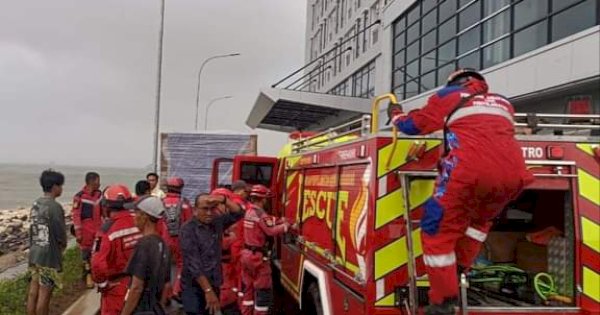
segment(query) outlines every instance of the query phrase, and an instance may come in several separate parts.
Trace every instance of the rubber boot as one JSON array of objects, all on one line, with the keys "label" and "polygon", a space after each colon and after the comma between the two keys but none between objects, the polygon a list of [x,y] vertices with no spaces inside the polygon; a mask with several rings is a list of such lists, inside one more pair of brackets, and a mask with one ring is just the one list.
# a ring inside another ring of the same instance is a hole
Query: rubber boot
[{"label": "rubber boot", "polygon": [[456,313],[455,308],[457,304],[458,298],[446,298],[442,304],[432,304],[426,307],[424,313],[426,315],[455,315]]}]

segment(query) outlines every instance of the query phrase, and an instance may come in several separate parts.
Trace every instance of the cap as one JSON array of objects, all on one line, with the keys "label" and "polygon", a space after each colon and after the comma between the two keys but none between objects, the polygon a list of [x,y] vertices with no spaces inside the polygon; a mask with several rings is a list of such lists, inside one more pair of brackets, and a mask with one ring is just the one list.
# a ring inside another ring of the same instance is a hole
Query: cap
[{"label": "cap", "polygon": [[124,206],[128,209],[133,209],[141,211],[155,218],[161,218],[164,211],[164,205],[162,201],[158,197],[152,196],[144,196],[137,201],[133,203],[129,203]]}]

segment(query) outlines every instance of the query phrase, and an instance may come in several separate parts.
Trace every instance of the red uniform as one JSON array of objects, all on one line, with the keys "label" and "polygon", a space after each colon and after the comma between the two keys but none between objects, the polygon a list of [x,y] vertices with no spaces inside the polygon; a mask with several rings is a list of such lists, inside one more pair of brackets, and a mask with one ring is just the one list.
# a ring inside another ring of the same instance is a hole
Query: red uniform
[{"label": "red uniform", "polygon": [[73,200],[72,217],[76,236],[79,241],[78,243],[82,253],[83,260],[89,262],[91,251],[96,234],[102,225],[101,208],[99,204],[102,194],[100,190],[90,191],[85,187],[75,195]]},{"label": "red uniform", "polygon": [[240,286],[240,269],[238,268],[239,264],[239,251],[235,256],[233,252],[233,244],[238,242],[239,237],[237,233],[238,226],[243,228],[243,224],[238,222],[228,228],[224,233],[222,241],[222,254],[221,258],[222,262],[222,272],[223,282],[220,288],[220,303],[222,307],[238,302],[238,294]]},{"label": "red uniform", "polygon": [[439,172],[433,196],[425,204],[424,214],[421,222],[424,259],[431,286],[429,294],[431,304],[440,304],[446,299],[458,297],[457,265],[468,269],[476,257],[491,226],[491,221],[511,200],[515,198],[532,177],[527,171],[520,147],[514,138],[513,107],[504,97],[488,93],[485,81],[479,81],[466,87],[450,86],[442,89],[429,98],[427,105],[419,110],[412,111],[406,116],[395,116],[393,122],[405,134],[427,134],[444,128],[446,151],[439,164]]},{"label": "red uniform", "polygon": [[246,212],[243,224],[244,230],[244,248],[241,252],[242,278],[244,286],[244,296],[242,302],[242,314],[247,315],[256,314],[268,314],[272,301],[272,285],[270,261],[268,256],[267,237],[279,235],[285,233],[289,227],[287,223],[276,224],[272,216],[268,215],[264,210],[255,206],[251,206]]},{"label": "red uniform", "polygon": [[126,210],[112,212],[109,219],[104,223],[97,235],[96,242],[92,256],[92,275],[94,280],[98,285],[101,295],[101,315],[117,315],[121,312],[130,279],[124,272],[138,239],[142,237],[141,233],[134,223],[134,214]]},{"label": "red uniform", "polygon": [[165,212],[163,218],[159,220],[158,229],[160,234],[170,246],[172,255],[176,268],[176,273],[173,285],[173,294],[178,296],[181,291],[180,277],[183,266],[183,259],[181,253],[179,239],[179,229],[183,224],[192,218],[193,214],[192,207],[187,199],[181,197],[180,193],[168,192],[163,200],[165,207]]}]

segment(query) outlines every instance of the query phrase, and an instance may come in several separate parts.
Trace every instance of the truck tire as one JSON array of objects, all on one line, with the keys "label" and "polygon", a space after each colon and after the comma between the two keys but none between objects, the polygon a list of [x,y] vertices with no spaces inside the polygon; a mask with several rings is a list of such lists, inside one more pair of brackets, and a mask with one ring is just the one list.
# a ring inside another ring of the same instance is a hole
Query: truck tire
[{"label": "truck tire", "polygon": [[317,282],[313,282],[308,286],[307,291],[307,296],[310,301],[310,302],[314,308],[314,314],[317,315],[323,315],[323,309],[319,289]]}]

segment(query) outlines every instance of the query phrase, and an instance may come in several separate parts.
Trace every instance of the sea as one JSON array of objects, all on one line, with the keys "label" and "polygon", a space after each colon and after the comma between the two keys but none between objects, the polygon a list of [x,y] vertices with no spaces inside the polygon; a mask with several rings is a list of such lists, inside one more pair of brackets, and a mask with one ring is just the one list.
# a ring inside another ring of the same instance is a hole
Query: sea
[{"label": "sea", "polygon": [[31,206],[34,200],[42,195],[42,190],[39,184],[39,178],[43,170],[51,168],[64,174],[65,178],[65,183],[62,196],[57,200],[62,203],[70,203],[73,197],[84,185],[84,178],[86,173],[90,171],[94,171],[100,174],[101,182],[101,187],[117,183],[126,185],[133,191],[135,184],[138,180],[144,179],[148,169],[96,167],[68,166],[64,165],[34,165],[12,164],[4,164],[0,163],[0,211],[23,207],[27,208]]}]

